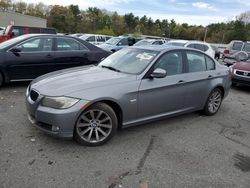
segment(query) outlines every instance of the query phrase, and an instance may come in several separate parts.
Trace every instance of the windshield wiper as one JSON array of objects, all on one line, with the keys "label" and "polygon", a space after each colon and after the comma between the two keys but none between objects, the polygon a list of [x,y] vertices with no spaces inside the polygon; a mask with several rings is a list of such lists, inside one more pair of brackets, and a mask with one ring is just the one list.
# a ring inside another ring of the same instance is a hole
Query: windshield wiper
[{"label": "windshield wiper", "polygon": [[101,65],[102,68],[106,68],[110,70],[117,71],[115,72],[119,72],[121,71],[113,67],[109,66]]}]

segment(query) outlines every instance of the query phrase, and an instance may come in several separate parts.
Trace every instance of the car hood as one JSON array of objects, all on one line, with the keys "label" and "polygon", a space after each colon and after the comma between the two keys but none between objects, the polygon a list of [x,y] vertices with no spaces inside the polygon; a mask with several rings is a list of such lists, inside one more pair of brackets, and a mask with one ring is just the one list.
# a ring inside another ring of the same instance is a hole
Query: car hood
[{"label": "car hood", "polygon": [[104,87],[110,85],[120,84],[124,82],[128,82],[136,80],[136,75],[132,75],[116,72],[108,69],[95,66],[86,66],[84,67],[80,67],[62,70],[50,73],[37,78],[31,84],[31,88],[37,90],[40,94],[50,96],[68,96],[72,95],[77,92],[98,87]]},{"label": "car hood", "polygon": [[250,71],[250,62],[237,62],[236,64],[235,62],[234,68],[237,69],[246,71]]}]

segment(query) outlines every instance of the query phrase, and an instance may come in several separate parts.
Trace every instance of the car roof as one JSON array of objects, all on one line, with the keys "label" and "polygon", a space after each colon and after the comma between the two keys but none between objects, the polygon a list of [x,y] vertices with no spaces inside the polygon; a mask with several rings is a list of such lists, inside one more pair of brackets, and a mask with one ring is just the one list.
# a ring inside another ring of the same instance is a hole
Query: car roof
[{"label": "car roof", "polygon": [[187,40],[170,40],[168,43],[174,42],[179,43],[186,43],[190,41]]}]

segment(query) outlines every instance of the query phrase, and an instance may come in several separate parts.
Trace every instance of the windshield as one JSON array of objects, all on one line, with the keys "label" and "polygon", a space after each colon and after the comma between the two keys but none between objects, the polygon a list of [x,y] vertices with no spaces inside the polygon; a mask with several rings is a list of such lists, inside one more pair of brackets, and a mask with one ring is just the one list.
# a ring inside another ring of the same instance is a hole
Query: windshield
[{"label": "windshield", "polygon": [[0,44],[0,49],[3,49],[16,43],[28,37],[25,35],[21,35],[23,36],[16,37],[9,40],[5,41],[1,43]]},{"label": "windshield", "polygon": [[138,42],[134,44],[134,46],[138,46],[151,45],[153,41],[145,40],[140,40],[142,41],[138,41]]},{"label": "windshield", "polygon": [[113,54],[102,61],[98,66],[103,67],[109,68],[121,72],[131,74],[139,74],[143,72],[146,68],[153,60],[157,55],[159,53],[158,51],[141,49],[129,48],[125,48]]},{"label": "windshield", "polygon": [[108,44],[115,45],[120,41],[120,38],[114,37],[112,38],[111,38],[104,43]]}]

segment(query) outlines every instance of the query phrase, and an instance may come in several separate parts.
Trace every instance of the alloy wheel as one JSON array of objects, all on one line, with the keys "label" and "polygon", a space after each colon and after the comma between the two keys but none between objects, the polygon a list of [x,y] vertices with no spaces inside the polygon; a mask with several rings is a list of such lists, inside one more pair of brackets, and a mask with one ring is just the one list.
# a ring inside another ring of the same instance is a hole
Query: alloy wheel
[{"label": "alloy wheel", "polygon": [[221,104],[222,98],[221,94],[220,92],[216,90],[216,91],[213,92],[209,99],[208,105],[208,109],[210,113],[216,113],[218,110]]},{"label": "alloy wheel", "polygon": [[79,136],[85,141],[89,143],[96,143],[101,142],[107,138],[110,134],[112,130],[112,120],[110,116],[105,112],[101,110],[97,109],[90,109],[81,115],[78,120],[76,126],[76,130]]}]

